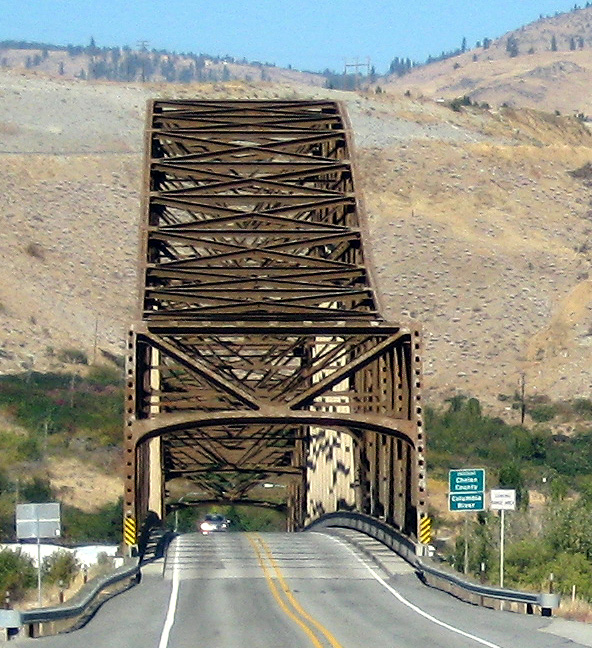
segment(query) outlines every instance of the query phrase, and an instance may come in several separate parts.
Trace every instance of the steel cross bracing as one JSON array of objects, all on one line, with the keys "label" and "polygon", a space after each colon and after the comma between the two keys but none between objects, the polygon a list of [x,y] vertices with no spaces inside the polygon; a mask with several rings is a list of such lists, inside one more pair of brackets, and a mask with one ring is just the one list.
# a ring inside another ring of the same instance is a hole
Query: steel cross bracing
[{"label": "steel cross bracing", "polygon": [[192,480],[204,499],[222,501],[261,500],[254,494],[262,481],[275,480],[289,485],[288,528],[298,529],[321,514],[342,508],[356,509],[384,519],[411,534],[416,534],[418,520],[425,512],[425,467],[420,395],[421,382],[420,333],[416,326],[391,324],[382,318],[371,282],[371,266],[364,250],[366,220],[354,184],[348,121],[341,105],[330,101],[246,101],[158,100],[149,104],[146,143],[147,152],[140,250],[140,314],[129,335],[127,373],[125,515],[142,519],[149,509],[163,515],[167,482],[180,477]]}]

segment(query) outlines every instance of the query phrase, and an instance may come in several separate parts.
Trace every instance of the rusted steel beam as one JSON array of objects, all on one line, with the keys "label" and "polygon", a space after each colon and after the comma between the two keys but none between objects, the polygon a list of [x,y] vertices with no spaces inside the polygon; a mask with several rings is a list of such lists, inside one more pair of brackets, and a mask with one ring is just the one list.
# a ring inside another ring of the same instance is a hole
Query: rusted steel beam
[{"label": "rusted steel beam", "polygon": [[[371,280],[373,269],[367,254],[366,220],[354,180],[348,119],[340,105],[330,101],[194,100],[156,100],[149,105],[146,133],[146,164],[141,226],[139,315],[128,339],[126,422],[126,515],[142,517],[155,496],[145,472],[159,460],[164,482],[183,475],[218,499],[245,497],[267,474],[289,477],[288,527],[294,529],[324,511],[350,506],[381,516],[412,535],[416,530],[414,520],[426,510],[424,444],[421,410],[421,335],[415,323],[393,324],[384,320]],[[149,445],[159,438],[159,450]]]}]

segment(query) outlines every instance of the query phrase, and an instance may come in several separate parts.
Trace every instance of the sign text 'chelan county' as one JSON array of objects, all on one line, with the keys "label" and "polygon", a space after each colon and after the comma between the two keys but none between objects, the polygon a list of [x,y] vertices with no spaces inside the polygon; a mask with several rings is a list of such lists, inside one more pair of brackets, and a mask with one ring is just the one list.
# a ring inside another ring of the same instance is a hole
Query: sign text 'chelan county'
[{"label": "sign text 'chelan county'", "polygon": [[477,511],[484,510],[485,498],[484,499],[485,476],[485,471],[482,469],[461,469],[449,471],[449,511]]}]

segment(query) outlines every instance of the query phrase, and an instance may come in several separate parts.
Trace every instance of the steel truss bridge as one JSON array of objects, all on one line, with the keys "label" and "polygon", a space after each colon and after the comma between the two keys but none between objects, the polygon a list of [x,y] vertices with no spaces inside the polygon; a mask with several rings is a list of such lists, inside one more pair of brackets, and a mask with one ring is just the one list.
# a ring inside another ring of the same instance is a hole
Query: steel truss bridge
[{"label": "steel truss bridge", "polygon": [[355,186],[349,123],[342,105],[329,101],[241,101],[159,100],[149,103],[146,136],[145,186],[141,222],[139,313],[127,339],[124,522],[139,526],[151,510],[162,518],[167,510],[167,483],[185,477],[209,501],[266,503],[252,494],[265,481],[282,480],[288,487],[287,514],[289,530],[299,530],[325,513],[354,510],[379,518],[414,538],[427,507],[421,396],[421,336],[416,324],[401,325],[384,320],[371,281],[372,268],[365,250],[367,221]]}]

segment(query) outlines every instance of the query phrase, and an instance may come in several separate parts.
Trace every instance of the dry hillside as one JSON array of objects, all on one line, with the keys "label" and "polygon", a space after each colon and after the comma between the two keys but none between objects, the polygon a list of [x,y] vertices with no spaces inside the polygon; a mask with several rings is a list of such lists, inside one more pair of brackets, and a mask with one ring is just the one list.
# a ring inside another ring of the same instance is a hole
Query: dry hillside
[{"label": "dry hillside", "polygon": [[557,110],[564,114],[589,113],[592,100],[592,86],[589,81],[592,70],[592,7],[548,18],[543,18],[495,40],[485,49],[482,41],[480,46],[443,61],[415,69],[409,74],[399,78],[393,75],[387,82],[379,81],[380,86],[403,92],[407,90],[413,94],[447,98],[468,95],[475,101],[488,103],[494,106],[503,105],[536,108],[553,112]]},{"label": "dry hillside", "polygon": [[4,109],[0,129],[0,154],[5,177],[0,203],[3,224],[0,240],[4,280],[0,285],[0,372],[60,367],[59,350],[72,347],[99,359],[102,350],[121,355],[126,328],[133,317],[136,289],[136,256],[145,100],[156,96],[283,98],[326,96],[347,102],[358,152],[360,186],[364,191],[372,234],[367,244],[373,253],[386,314],[393,320],[412,317],[423,323],[425,338],[425,382],[428,399],[435,402],[457,392],[471,393],[499,410],[498,393],[513,393],[524,371],[528,393],[544,393],[554,399],[589,395],[592,378],[592,281],[589,277],[592,191],[586,178],[570,174],[592,161],[592,134],[580,121],[520,108],[488,110],[472,107],[457,112],[438,102],[395,94],[354,94],[283,84],[126,85],[50,78],[4,70],[0,74],[0,93]]}]

